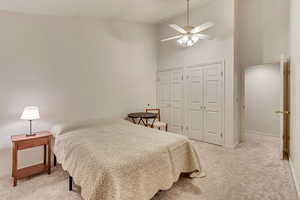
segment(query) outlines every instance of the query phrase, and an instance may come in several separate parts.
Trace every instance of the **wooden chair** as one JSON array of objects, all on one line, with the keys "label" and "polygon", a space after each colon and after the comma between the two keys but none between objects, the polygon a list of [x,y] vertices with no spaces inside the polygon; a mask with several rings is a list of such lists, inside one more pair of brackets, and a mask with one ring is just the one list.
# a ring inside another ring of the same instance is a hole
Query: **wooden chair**
[{"label": "wooden chair", "polygon": [[148,112],[157,114],[157,117],[154,123],[153,122],[153,126],[152,123],[148,123],[147,121],[148,126],[152,128],[158,128],[159,130],[164,129],[165,129],[166,132],[168,132],[168,124],[164,122],[161,122],[160,109],[146,109],[146,112]]}]

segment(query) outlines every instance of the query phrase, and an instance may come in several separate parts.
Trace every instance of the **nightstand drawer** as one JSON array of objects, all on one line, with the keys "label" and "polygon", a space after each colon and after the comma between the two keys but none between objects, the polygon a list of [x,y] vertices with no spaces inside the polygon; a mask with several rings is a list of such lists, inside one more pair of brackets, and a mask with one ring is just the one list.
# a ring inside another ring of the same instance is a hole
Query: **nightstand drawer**
[{"label": "nightstand drawer", "polygon": [[49,137],[45,137],[43,138],[39,138],[32,140],[26,140],[17,142],[17,146],[18,150],[20,150],[28,148],[40,146],[45,145],[49,143]]}]

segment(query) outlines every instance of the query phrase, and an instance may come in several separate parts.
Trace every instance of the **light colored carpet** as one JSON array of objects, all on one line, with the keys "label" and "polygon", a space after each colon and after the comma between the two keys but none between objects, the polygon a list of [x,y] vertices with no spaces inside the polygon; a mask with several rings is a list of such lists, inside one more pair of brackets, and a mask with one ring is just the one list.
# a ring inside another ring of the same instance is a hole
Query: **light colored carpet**
[{"label": "light colored carpet", "polygon": [[[278,147],[279,143],[277,139],[266,137],[251,137],[247,138],[247,142],[241,144],[235,149],[228,149],[208,144],[197,142],[194,143],[198,151],[207,174],[207,178],[195,179],[190,179],[183,176],[170,190],[159,192],[152,200],[297,200],[297,196],[295,188],[288,163],[279,159]],[[11,187],[11,177],[2,177],[0,180],[0,200],[81,200],[79,188],[75,188],[76,192],[68,192],[68,175],[59,167],[55,167],[51,175],[46,174],[37,176],[19,181],[16,188]]]}]

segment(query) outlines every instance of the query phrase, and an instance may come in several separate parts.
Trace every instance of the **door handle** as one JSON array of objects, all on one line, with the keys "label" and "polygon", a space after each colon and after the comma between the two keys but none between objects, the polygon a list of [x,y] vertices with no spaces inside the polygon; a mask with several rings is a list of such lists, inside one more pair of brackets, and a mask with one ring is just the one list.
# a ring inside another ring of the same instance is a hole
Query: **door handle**
[{"label": "door handle", "polygon": [[290,112],[288,111],[275,111],[276,114],[290,114]]}]

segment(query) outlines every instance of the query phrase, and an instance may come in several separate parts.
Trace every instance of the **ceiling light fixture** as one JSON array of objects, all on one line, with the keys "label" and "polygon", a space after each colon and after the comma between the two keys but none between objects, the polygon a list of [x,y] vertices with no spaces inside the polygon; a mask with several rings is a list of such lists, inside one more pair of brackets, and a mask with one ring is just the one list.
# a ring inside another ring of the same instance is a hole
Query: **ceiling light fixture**
[{"label": "ceiling light fixture", "polygon": [[214,26],[214,24],[210,22],[208,22],[196,27],[190,25],[190,8],[189,1],[191,0],[187,0],[187,26],[184,28],[181,27],[175,24],[170,24],[169,26],[174,29],[180,33],[182,34],[164,39],[161,40],[161,42],[177,39],[177,43],[183,47],[188,47],[192,46],[200,40],[205,40],[210,39],[212,38],[208,35],[199,33],[210,28]]}]

